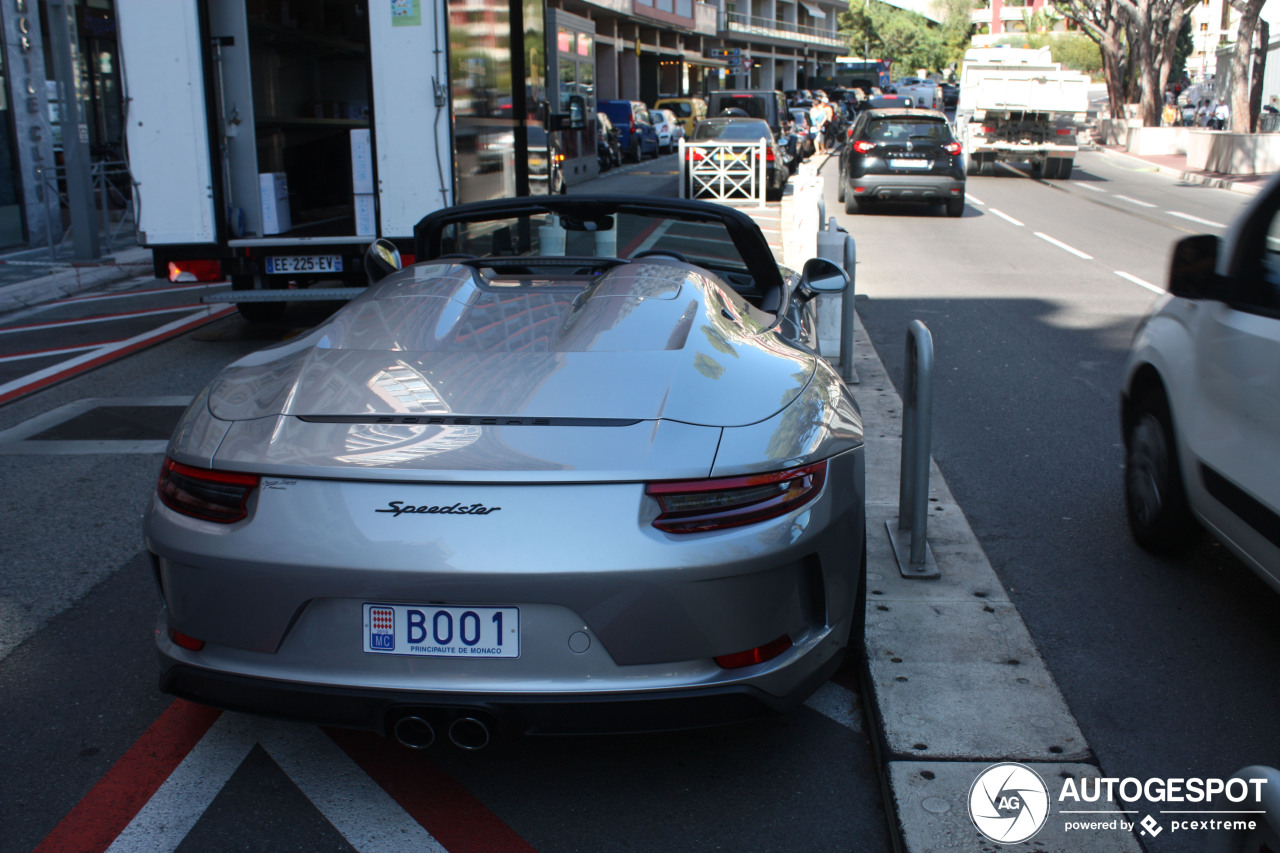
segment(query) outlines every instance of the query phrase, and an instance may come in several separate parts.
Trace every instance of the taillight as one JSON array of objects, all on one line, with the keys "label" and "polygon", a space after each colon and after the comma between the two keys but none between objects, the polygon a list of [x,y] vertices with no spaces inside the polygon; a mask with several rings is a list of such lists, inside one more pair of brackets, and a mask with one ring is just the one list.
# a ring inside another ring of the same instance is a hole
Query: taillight
[{"label": "taillight", "polygon": [[775,155],[773,149],[769,147],[766,148],[765,158],[767,162],[775,162]]},{"label": "taillight", "polygon": [[729,478],[648,484],[645,492],[658,501],[662,512],[652,523],[657,529],[672,533],[689,533],[723,529],[755,523],[780,516],[805,504],[818,495],[825,481],[827,461],[771,473]]},{"label": "taillight", "polygon": [[856,153],[867,153],[875,148],[875,144],[869,141],[863,140],[858,140],[853,143],[853,148]]},{"label": "taillight", "polygon": [[951,155],[959,155],[962,150],[962,146],[957,142],[953,141],[942,146],[945,152]]},{"label": "taillight", "polygon": [[698,148],[686,148],[686,159],[688,160],[699,161],[707,158]]},{"label": "taillight", "polygon": [[204,520],[227,524],[233,523],[246,517],[248,499],[260,483],[260,477],[253,475],[196,468],[165,458],[157,488],[158,497],[168,507],[179,513]]},{"label": "taillight", "polygon": [[206,282],[219,281],[224,278],[220,261],[216,260],[203,260],[189,259],[185,260],[172,261],[168,262],[168,277],[170,282]]},{"label": "taillight", "polygon": [[1057,128],[1057,135],[1062,136],[1067,135],[1071,135],[1075,133],[1075,128]]}]

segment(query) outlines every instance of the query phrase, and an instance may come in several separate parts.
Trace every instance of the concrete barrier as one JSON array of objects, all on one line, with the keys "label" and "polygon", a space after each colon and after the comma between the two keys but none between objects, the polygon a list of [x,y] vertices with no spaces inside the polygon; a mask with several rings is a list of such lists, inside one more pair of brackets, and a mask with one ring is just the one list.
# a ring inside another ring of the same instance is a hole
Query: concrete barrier
[{"label": "concrete barrier", "polygon": [[1280,134],[1249,134],[1191,128],[1188,133],[1187,150],[1187,169],[1238,175],[1266,174],[1280,170]]}]

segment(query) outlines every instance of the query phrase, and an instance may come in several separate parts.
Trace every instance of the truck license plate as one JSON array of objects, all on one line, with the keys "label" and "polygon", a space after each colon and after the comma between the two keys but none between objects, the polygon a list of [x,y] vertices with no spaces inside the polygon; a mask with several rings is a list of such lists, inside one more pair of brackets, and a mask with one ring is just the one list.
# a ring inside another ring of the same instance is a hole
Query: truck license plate
[{"label": "truck license plate", "polygon": [[421,656],[484,658],[519,658],[519,610],[515,607],[468,607],[363,603],[363,652],[370,653]]},{"label": "truck license plate", "polygon": [[266,273],[271,274],[286,274],[328,272],[343,272],[342,255],[298,255],[296,256],[281,256],[267,257],[265,261]]}]

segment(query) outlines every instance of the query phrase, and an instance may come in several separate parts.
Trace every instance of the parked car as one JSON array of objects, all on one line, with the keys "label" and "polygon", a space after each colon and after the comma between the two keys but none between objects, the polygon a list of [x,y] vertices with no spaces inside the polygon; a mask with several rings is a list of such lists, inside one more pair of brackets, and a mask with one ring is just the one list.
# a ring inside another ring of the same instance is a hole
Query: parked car
[{"label": "parked car", "polygon": [[[765,151],[765,181],[766,199],[771,200],[781,200],[790,173],[787,163],[788,158],[766,122],[760,119],[730,116],[709,118],[698,124],[691,142],[723,142],[748,143],[766,140]],[[751,156],[745,148],[720,153],[716,156],[745,161]],[[698,185],[698,181],[690,176],[690,182],[685,194],[689,197],[700,195],[705,188]],[[700,160],[710,155],[686,146],[686,157],[691,160]],[[720,179],[722,185],[729,179]]]},{"label": "parked car", "polygon": [[668,122],[671,126],[672,145],[673,149],[679,141],[687,137],[685,129],[677,115],[670,109],[663,108],[661,111],[665,114]]},{"label": "parked car", "polygon": [[884,93],[873,95],[861,103],[861,110],[900,108],[911,108],[915,106],[915,102],[911,97],[892,93]]},{"label": "parked car", "polygon": [[1128,522],[1138,544],[1163,555],[1184,552],[1206,528],[1274,588],[1280,588],[1280,431],[1280,212],[1280,178],[1271,180],[1222,239],[1207,235],[1185,237],[1174,246],[1167,294],[1157,301],[1136,332],[1123,373],[1121,421],[1126,453],[1125,492]]},{"label": "parked car", "polygon": [[709,115],[713,117],[725,116],[729,110],[736,110],[748,117],[765,120],[776,137],[782,130],[782,123],[787,119],[789,106],[786,98],[781,91],[762,89],[756,90],[728,90],[714,91],[710,92]]},{"label": "parked car", "polygon": [[549,135],[541,125],[530,125],[528,129],[529,169],[530,190],[532,194],[563,194],[567,192],[567,186],[563,172],[564,155],[556,132]]},{"label": "parked car", "polygon": [[675,145],[675,133],[679,126],[665,111],[653,109],[649,111],[649,119],[654,128],[658,138],[658,154],[669,153]]},{"label": "parked car", "polygon": [[672,110],[683,128],[686,140],[691,137],[697,122],[707,117],[708,109],[706,101],[701,98],[693,97],[665,97],[655,100],[655,108]]},{"label": "parked car", "polygon": [[840,159],[840,177],[837,193],[847,212],[867,211],[872,204],[886,200],[943,204],[948,216],[962,217],[965,204],[965,175],[961,145],[956,140],[944,114],[938,111],[910,109],[871,109],[861,113],[850,128]]},{"label": "parked car", "polygon": [[856,403],[838,374],[815,352],[813,296],[846,287],[846,273],[828,260],[810,259],[799,274],[779,267],[760,229],[746,214],[724,205],[645,197],[539,196],[453,206],[428,215],[415,227],[415,265],[403,270],[390,242],[376,242],[367,261],[374,284],[320,326],[230,365],[193,401],[170,443],[144,529],[163,603],[156,632],[163,690],[207,705],[392,734],[408,746],[425,747],[439,734],[466,748],[481,748],[499,730],[521,733],[654,730],[703,726],[795,708],[861,646],[865,604],[864,432]]},{"label": "parked car", "polygon": [[607,100],[598,102],[598,110],[607,115],[618,133],[619,144],[624,156],[635,162],[640,162],[645,155],[658,156],[659,150],[658,135],[649,118],[649,109],[643,102],[624,100]]},{"label": "parked car", "polygon": [[597,154],[599,169],[605,171],[613,167],[621,165],[622,159],[622,153],[617,131],[608,116],[603,113],[597,113]]}]

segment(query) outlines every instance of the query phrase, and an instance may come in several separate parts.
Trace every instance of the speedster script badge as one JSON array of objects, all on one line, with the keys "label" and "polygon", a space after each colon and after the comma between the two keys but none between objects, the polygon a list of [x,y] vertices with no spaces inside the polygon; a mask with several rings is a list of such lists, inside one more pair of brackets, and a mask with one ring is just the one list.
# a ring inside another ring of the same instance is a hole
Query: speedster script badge
[{"label": "speedster script badge", "polygon": [[447,506],[440,506],[430,505],[416,506],[407,504],[403,501],[389,501],[387,508],[376,509],[375,512],[384,513],[393,513],[395,518],[407,513],[416,514],[484,515],[499,511],[501,507],[486,507],[478,502],[468,506],[458,503]]}]

